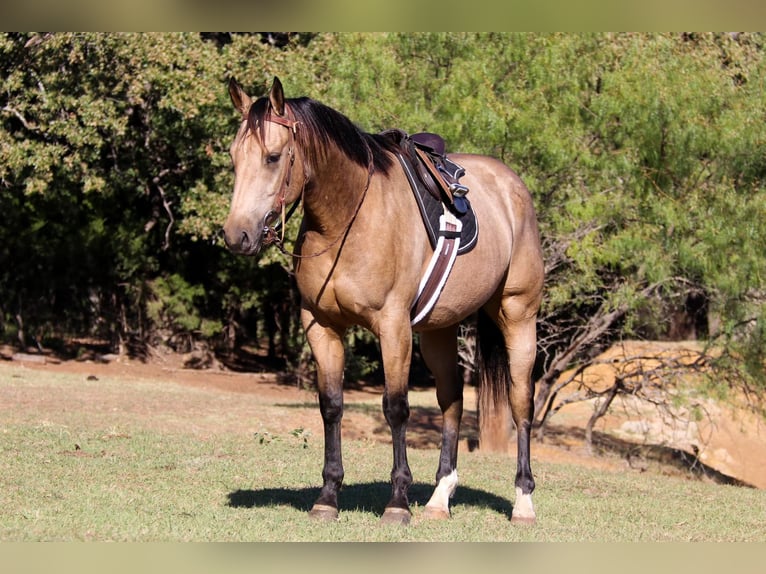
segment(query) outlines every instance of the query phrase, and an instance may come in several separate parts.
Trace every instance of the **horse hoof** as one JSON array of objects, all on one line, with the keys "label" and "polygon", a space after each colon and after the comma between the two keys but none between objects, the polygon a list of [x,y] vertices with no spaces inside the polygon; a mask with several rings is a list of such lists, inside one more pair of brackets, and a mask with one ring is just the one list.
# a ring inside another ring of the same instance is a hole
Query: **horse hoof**
[{"label": "horse hoof", "polygon": [[309,512],[309,516],[312,518],[323,521],[334,521],[338,520],[338,510],[332,506],[319,504],[315,504]]},{"label": "horse hoof", "polygon": [[449,511],[446,511],[440,508],[425,506],[425,507],[421,515],[422,518],[432,520],[445,520],[451,518]]},{"label": "horse hoof", "polygon": [[532,525],[536,523],[536,519],[535,515],[529,516],[512,515],[511,520],[511,524],[524,525]]},{"label": "horse hoof", "polygon": [[511,518],[511,523],[523,525],[533,525],[536,521],[536,515],[532,501],[531,492],[525,494],[520,487],[516,487],[516,495]]},{"label": "horse hoof", "polygon": [[409,524],[411,519],[411,512],[407,509],[395,507],[390,507],[385,509],[385,510],[379,522],[383,525],[397,525],[404,526]]}]

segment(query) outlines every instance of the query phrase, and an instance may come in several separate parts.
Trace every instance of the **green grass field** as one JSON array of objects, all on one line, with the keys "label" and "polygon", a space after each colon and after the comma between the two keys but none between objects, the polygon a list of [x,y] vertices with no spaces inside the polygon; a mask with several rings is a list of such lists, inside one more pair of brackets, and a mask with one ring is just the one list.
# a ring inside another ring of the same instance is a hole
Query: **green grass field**
[{"label": "green grass field", "polygon": [[[377,522],[389,495],[390,446],[372,441],[344,441],[345,484],[341,494],[341,513],[337,523],[318,523],[306,516],[321,483],[322,438],[297,431],[269,435],[246,433],[202,437],[187,433],[108,424],[108,418],[86,421],[69,403],[61,417],[35,415],[34,404],[8,405],[14,386],[24,384],[0,369],[0,387],[4,387],[5,411],[0,411],[0,537],[2,541],[260,541],[594,541],[766,541],[766,491],[719,485],[650,473],[620,473],[542,462],[535,463],[537,524],[528,528],[510,525],[515,462],[511,457],[473,452],[460,454],[460,484],[453,500],[453,518],[445,522],[419,521],[421,509],[430,496],[438,451],[409,449],[409,457],[415,479],[411,492],[413,523],[405,528],[382,527]],[[41,392],[64,392],[71,379],[34,375]],[[129,384],[117,380],[97,383],[105,386]]]},{"label": "green grass field", "polygon": [[77,436],[54,426],[4,426],[0,438],[4,471],[0,480],[0,539],[7,541],[115,540],[120,541],[766,541],[766,492],[648,475],[605,473],[581,468],[541,463],[536,466],[538,524],[532,527],[510,526],[512,459],[469,452],[461,458],[461,484],[454,498],[453,519],[446,522],[418,521],[420,507],[428,500],[436,453],[416,450],[410,452],[412,469],[418,479],[411,490],[415,523],[407,528],[379,527],[377,522],[387,498],[390,448],[376,443],[346,442],[345,448],[346,483],[342,492],[340,520],[335,524],[316,523],[306,515],[319,488],[321,452],[319,442],[288,435],[263,444],[251,436],[202,441],[186,436],[139,433],[128,436],[110,434],[109,429]]}]

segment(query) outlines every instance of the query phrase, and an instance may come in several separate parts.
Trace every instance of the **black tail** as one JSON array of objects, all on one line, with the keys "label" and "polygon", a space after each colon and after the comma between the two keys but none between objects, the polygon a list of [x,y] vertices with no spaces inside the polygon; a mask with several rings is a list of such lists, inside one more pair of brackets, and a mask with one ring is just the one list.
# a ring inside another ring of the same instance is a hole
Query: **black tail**
[{"label": "black tail", "polygon": [[511,423],[509,415],[511,382],[509,359],[503,334],[494,322],[484,311],[480,310],[478,314],[477,331],[478,364],[479,370],[478,403],[480,435],[481,446],[493,450],[503,450],[508,439]]}]

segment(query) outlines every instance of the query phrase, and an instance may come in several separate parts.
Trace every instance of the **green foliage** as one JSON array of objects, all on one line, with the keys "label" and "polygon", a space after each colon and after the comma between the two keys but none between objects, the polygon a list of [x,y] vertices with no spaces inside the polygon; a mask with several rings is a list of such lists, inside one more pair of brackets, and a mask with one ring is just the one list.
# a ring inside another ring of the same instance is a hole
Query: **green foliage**
[{"label": "green foliage", "polygon": [[211,339],[222,332],[222,326],[220,322],[202,318],[199,311],[202,306],[201,301],[205,296],[205,288],[201,285],[190,285],[179,274],[174,274],[166,278],[161,277],[149,282],[149,298],[146,304],[147,317],[154,325],[158,331],[168,333],[170,338],[180,335],[187,341],[191,341],[195,336],[200,336],[205,339]]},{"label": "green foliage", "polygon": [[3,262],[22,262],[1,277],[0,286],[8,299],[8,313],[20,314],[30,322],[44,322],[59,333],[90,331],[109,338],[141,330],[143,293],[150,278],[162,268],[172,270],[185,251],[170,250],[174,206],[193,181],[205,181],[205,153],[213,123],[209,109],[220,97],[210,81],[199,80],[216,76],[214,50],[194,35],[48,34],[42,35],[6,34],[0,44],[0,60],[5,78],[0,153],[1,206],[10,223],[0,231]]},{"label": "green foliage", "polygon": [[[709,326],[698,334],[730,349],[735,376],[763,386],[763,318],[766,229],[766,146],[763,34],[336,33],[288,35],[276,46],[257,34],[5,34],[0,37],[0,65],[5,83],[0,98],[0,274],[0,329],[28,340],[47,334],[95,334],[117,343],[134,337],[148,342],[158,328],[232,344],[269,337],[271,354],[301,356],[297,303],[288,273],[289,261],[275,249],[266,250],[257,261],[233,257],[223,250],[218,232],[226,216],[232,180],[228,148],[239,120],[224,87],[230,74],[238,78],[252,95],[264,94],[276,74],[283,80],[288,96],[308,95],[337,108],[369,132],[396,127],[412,133],[427,129],[444,135],[449,149],[495,155],[513,167],[532,189],[539,217],[546,258],[547,284],[540,324],[542,359],[538,374],[557,370],[556,357],[583,361],[596,347],[625,336],[669,337],[668,316],[692,295],[702,295]],[[348,342],[349,363],[363,375],[375,369],[376,350],[369,340],[352,332]],[[287,224],[287,249],[298,234],[299,216]],[[610,323],[590,339],[582,334],[599,326],[600,317]],[[570,357],[564,353],[577,340],[588,341]]]},{"label": "green foliage", "polygon": [[355,325],[347,331],[344,343],[346,355],[346,361],[345,376],[347,380],[355,381],[368,379],[381,371],[381,363],[379,359],[379,347],[375,338],[367,331]]}]

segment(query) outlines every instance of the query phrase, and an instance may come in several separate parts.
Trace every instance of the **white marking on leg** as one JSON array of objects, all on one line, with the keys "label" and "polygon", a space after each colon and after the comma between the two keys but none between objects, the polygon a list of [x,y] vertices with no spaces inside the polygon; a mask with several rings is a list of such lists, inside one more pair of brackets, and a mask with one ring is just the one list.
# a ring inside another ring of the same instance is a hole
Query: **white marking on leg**
[{"label": "white marking on leg", "polygon": [[520,487],[516,487],[516,497],[512,513],[512,519],[521,522],[535,522],[536,516],[532,501],[532,493],[524,494]]},{"label": "white marking on leg", "polygon": [[440,510],[449,514],[449,500],[453,496],[458,484],[458,476],[456,468],[448,475],[441,478],[432,496],[426,506],[435,510]]}]

